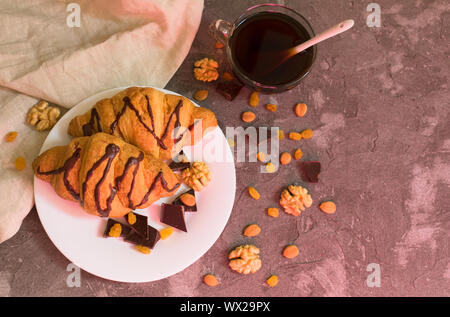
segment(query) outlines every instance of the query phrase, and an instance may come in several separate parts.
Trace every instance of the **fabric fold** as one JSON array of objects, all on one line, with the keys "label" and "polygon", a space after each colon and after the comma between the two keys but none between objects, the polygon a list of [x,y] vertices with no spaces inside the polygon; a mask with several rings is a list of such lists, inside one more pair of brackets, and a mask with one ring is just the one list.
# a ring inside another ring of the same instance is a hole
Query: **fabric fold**
[{"label": "fabric fold", "polygon": [[[66,108],[70,108],[89,96],[111,88],[135,85],[164,87],[184,60],[191,46],[199,25],[203,8],[203,0],[80,0],[75,3],[79,6],[80,27],[70,27],[67,22],[68,17],[75,13],[67,6],[74,1],[60,0],[56,1],[34,0],[9,0],[0,2],[0,87],[0,101],[4,97],[10,101],[0,103],[0,135],[4,136],[12,130],[20,133],[15,141],[4,145],[0,151],[0,242],[9,238],[17,231],[23,218],[27,214],[33,203],[31,162],[38,153],[46,134],[37,132],[25,122],[27,110],[40,98]],[[28,166],[23,172],[15,171],[13,161],[18,156],[25,156]],[[23,203],[12,203],[21,198]]]}]

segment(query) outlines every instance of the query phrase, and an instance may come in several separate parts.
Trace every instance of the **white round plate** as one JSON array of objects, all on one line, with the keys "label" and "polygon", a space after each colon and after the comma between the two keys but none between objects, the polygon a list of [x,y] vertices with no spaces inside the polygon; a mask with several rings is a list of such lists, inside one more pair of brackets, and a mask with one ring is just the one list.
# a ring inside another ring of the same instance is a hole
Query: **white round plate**
[{"label": "white round plate", "polygon": [[[212,176],[210,184],[202,191],[196,193],[198,212],[185,212],[187,233],[174,229],[174,233],[169,238],[159,241],[150,254],[142,254],[136,250],[135,246],[120,239],[102,237],[107,219],[87,214],[78,203],[62,199],[56,194],[51,185],[35,177],[34,182],[35,203],[41,221],[45,230],[53,243],[71,262],[87,272],[106,279],[124,282],[147,282],[162,279],[181,271],[199,259],[214,243],[219,237],[229,219],[235,198],[236,180],[234,161],[229,145],[222,131],[218,128],[206,134],[201,142],[192,147],[182,148],[190,160],[201,160],[208,163]],[[127,87],[122,87],[99,93],[83,101],[66,113],[58,122],[50,132],[42,147],[41,152],[58,145],[67,145],[71,139],[67,132],[68,125],[72,118],[86,112],[98,101],[104,98],[109,98]],[[149,224],[158,229],[167,227],[159,221],[160,203],[171,200],[181,192],[187,191],[187,187],[182,187],[171,197],[162,199],[147,208],[136,212],[149,217]],[[164,89],[158,89],[166,93],[177,94]]]}]

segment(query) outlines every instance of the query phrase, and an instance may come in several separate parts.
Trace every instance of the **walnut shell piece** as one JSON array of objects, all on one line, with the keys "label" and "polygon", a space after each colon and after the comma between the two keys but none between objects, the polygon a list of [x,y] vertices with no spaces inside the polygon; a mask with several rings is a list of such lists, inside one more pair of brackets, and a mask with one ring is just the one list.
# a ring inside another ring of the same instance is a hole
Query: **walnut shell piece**
[{"label": "walnut shell piece", "polygon": [[208,58],[204,58],[202,59],[197,61],[194,65],[194,77],[198,80],[205,82],[208,82],[213,81],[218,79],[219,75],[218,71],[217,70],[219,66],[217,62],[217,61]]},{"label": "walnut shell piece", "polygon": [[236,248],[230,252],[228,257],[229,261],[229,265],[231,269],[239,273],[244,274],[255,273],[261,268],[262,264],[261,260],[259,256],[260,250],[256,246],[252,245],[241,245]]},{"label": "walnut shell piece", "polygon": [[183,170],[182,175],[183,181],[190,187],[196,191],[200,191],[204,189],[208,185],[211,180],[211,174],[208,165],[203,162],[197,161],[192,163],[190,167]]},{"label": "walnut shell piece", "polygon": [[308,190],[298,185],[291,185],[287,187],[289,188],[283,190],[281,194],[280,203],[286,213],[296,216],[300,215],[301,211],[305,211],[305,208],[309,208],[312,204],[312,197],[308,194]]}]

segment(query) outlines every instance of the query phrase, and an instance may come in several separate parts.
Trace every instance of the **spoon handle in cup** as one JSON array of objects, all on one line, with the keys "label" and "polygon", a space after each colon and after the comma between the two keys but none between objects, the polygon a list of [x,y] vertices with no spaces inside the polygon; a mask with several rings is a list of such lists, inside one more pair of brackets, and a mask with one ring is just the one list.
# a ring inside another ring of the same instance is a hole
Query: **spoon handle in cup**
[{"label": "spoon handle in cup", "polygon": [[342,22],[328,29],[307,41],[292,48],[288,50],[289,52],[289,56],[292,56],[303,51],[304,50],[329,38],[344,32],[350,29],[354,24],[354,20],[350,19]]}]

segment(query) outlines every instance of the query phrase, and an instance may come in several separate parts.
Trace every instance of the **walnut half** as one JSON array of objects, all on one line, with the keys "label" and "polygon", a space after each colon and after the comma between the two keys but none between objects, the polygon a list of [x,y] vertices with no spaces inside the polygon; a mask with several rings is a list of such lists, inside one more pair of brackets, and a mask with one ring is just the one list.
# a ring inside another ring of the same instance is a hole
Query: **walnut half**
[{"label": "walnut half", "polygon": [[182,175],[183,181],[190,187],[196,191],[200,191],[204,189],[209,183],[211,179],[211,174],[209,168],[207,164],[203,162],[198,161],[192,163],[190,167],[183,170]]},{"label": "walnut half", "polygon": [[60,114],[59,108],[49,106],[48,102],[41,100],[30,109],[27,115],[26,119],[29,124],[33,126],[39,131],[47,130],[51,128],[55,125]]},{"label": "walnut half", "polygon": [[297,216],[304,210],[312,205],[312,201],[311,197],[308,193],[307,189],[304,188],[298,185],[290,185],[288,188],[283,190],[281,194],[280,204],[284,209],[285,212],[292,215]]},{"label": "walnut half", "polygon": [[236,248],[229,253],[228,259],[230,260],[229,265],[231,269],[239,273],[244,274],[255,273],[261,268],[262,264],[261,260],[259,257],[260,249],[253,245],[241,245]]},{"label": "walnut half", "polygon": [[217,70],[219,66],[217,62],[218,61],[216,61],[212,59],[204,58],[202,59],[197,61],[194,65],[194,77],[198,80],[206,82],[217,80],[217,79],[219,75]]}]

